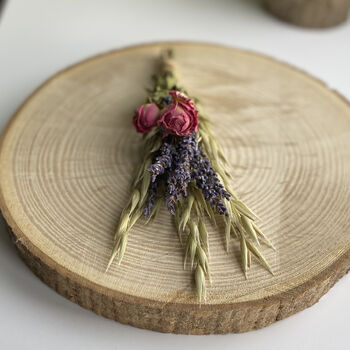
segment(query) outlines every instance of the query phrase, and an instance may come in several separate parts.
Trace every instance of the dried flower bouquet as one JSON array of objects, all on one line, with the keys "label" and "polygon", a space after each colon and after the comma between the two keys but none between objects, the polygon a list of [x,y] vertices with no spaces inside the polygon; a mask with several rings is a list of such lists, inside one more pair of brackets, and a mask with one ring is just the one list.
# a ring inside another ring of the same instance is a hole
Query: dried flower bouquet
[{"label": "dried flower bouquet", "polygon": [[141,217],[145,217],[147,223],[156,216],[164,200],[170,213],[174,217],[174,221],[181,243],[183,234],[187,236],[185,247],[184,268],[187,261],[194,272],[194,279],[200,303],[206,298],[206,279],[210,280],[208,231],[202,218],[207,215],[214,224],[219,220],[224,220],[226,245],[227,249],[231,234],[240,242],[242,268],[245,276],[250,266],[252,254],[271,273],[271,269],[259,249],[260,241],[273,248],[272,244],[255,224],[256,215],[234,194],[230,184],[232,180],[224,154],[210,129],[210,122],[199,109],[198,101],[190,97],[185,90],[178,85],[171,51],[166,51],[161,58],[162,68],[154,78],[154,88],[149,93],[146,103],[138,108],[133,118],[133,123],[137,131],[143,134],[144,155],[132,184],[132,191],[129,202],[122,212],[115,236],[114,248],[107,269],[117,256],[119,264],[124,255],[130,230]]}]

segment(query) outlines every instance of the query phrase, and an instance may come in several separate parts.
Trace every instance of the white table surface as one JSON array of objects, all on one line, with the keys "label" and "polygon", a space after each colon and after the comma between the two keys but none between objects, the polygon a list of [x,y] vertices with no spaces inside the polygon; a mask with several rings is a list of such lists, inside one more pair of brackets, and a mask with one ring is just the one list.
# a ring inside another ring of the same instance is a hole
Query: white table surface
[{"label": "white table surface", "polygon": [[[248,0],[119,0],[9,0],[0,19],[0,128],[2,129],[21,102],[40,84],[55,72],[84,58],[108,50],[142,42],[162,40],[192,40],[216,42],[262,52],[299,67],[319,78],[350,99],[350,22],[333,29],[319,31],[302,29],[281,22],[264,12],[258,1]],[[108,320],[82,308],[60,296],[37,279],[18,257],[1,221],[0,246],[0,349],[94,349],[98,350],[111,349],[175,349],[187,347],[191,349],[260,349],[293,349],[349,349],[350,335],[350,275],[346,276],[313,307],[261,330],[240,334],[201,336],[169,335],[138,329]]]}]

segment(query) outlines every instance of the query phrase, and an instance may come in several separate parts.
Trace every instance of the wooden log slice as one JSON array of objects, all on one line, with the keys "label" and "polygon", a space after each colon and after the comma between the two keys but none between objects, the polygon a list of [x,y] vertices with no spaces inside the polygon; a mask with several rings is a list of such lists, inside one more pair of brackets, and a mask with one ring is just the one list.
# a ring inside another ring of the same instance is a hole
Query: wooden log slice
[{"label": "wooden log slice", "polygon": [[348,17],[350,6],[350,0],[264,0],[265,8],[274,15],[283,20],[302,27],[321,28],[326,28],[338,25],[344,22]]},{"label": "wooden log slice", "polygon": [[[82,62],[55,75],[30,96],[12,119],[3,134],[0,155],[1,208],[21,257],[39,278],[62,295],[88,309],[109,318],[138,327],[167,332],[196,334],[242,332],[263,327],[297,312],[317,302],[350,267],[350,213],[349,209],[350,147],[350,107],[347,101],[315,79],[294,68],[258,54],[215,45],[184,43],[164,43],[139,46],[111,52]],[[149,227],[140,221],[130,234],[127,249],[122,265],[113,264],[109,271],[104,272],[112,249],[114,233],[120,213],[129,196],[131,175],[140,158],[140,137],[133,128],[131,118],[136,107],[144,102],[146,95],[144,88],[151,85],[151,75],[155,72],[158,54],[167,47],[173,47],[182,83],[195,96],[199,97],[205,110],[212,119],[213,130],[221,143],[232,166],[233,185],[239,195],[261,218],[260,226],[277,248],[276,252],[265,246],[261,247],[275,274],[271,275],[254,261],[246,280],[240,268],[238,242],[232,240],[229,253],[226,253],[222,226],[210,228],[212,285],[208,287],[207,302],[200,307],[195,293],[192,272],[183,268],[184,248],[180,245],[169,212],[164,208]]]}]

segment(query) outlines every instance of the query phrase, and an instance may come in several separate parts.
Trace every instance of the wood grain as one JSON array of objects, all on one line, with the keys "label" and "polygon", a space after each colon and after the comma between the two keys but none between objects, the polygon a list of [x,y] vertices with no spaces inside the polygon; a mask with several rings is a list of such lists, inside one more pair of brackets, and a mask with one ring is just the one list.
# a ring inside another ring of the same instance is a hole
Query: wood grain
[{"label": "wood grain", "polygon": [[[0,206],[20,255],[37,276],[62,295],[86,308],[123,323],[163,332],[200,334],[242,332],[263,327],[316,303],[350,267],[350,213],[349,209],[350,147],[350,106],[347,101],[315,79],[294,68],[258,54],[207,44],[181,43],[160,43],[133,47],[104,54],[80,63],[57,74],[31,95],[12,119],[2,136],[0,154]],[[275,272],[273,277],[254,261],[246,281],[240,268],[238,243],[233,240],[226,254],[222,227],[210,229],[211,265],[213,284],[208,289],[207,303],[199,307],[194,291],[192,272],[183,269],[183,251],[173,227],[172,220],[165,208],[150,227],[140,223],[132,230],[123,263],[119,266],[115,263],[106,274],[105,270],[112,248],[113,237],[119,215],[129,195],[130,174],[139,160],[140,140],[131,123],[132,112],[145,98],[144,87],[149,86],[159,53],[169,45],[174,49],[181,79],[190,92],[201,99],[203,106],[212,119],[214,131],[221,143],[231,164],[235,181],[233,185],[239,195],[261,218],[260,226],[278,249],[274,252],[266,247],[261,248]]]}]

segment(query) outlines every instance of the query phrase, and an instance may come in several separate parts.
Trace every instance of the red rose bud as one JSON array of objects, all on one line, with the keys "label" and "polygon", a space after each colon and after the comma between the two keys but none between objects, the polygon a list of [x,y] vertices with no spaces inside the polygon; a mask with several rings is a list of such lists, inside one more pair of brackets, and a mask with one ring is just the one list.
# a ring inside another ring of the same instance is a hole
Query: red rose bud
[{"label": "red rose bud", "polygon": [[161,114],[160,118],[157,122],[157,125],[162,126],[164,130],[163,137],[165,137],[170,134],[175,134],[181,136],[191,135],[193,131],[197,132],[198,126],[198,112],[195,106],[193,101],[177,91],[172,91],[169,92],[172,98],[172,102]]},{"label": "red rose bud", "polygon": [[160,110],[156,104],[152,103],[153,104],[146,104],[142,105],[137,109],[136,113],[133,118],[133,123],[137,131],[138,132],[142,133],[146,133],[148,132],[156,125],[159,118],[159,114]]}]

